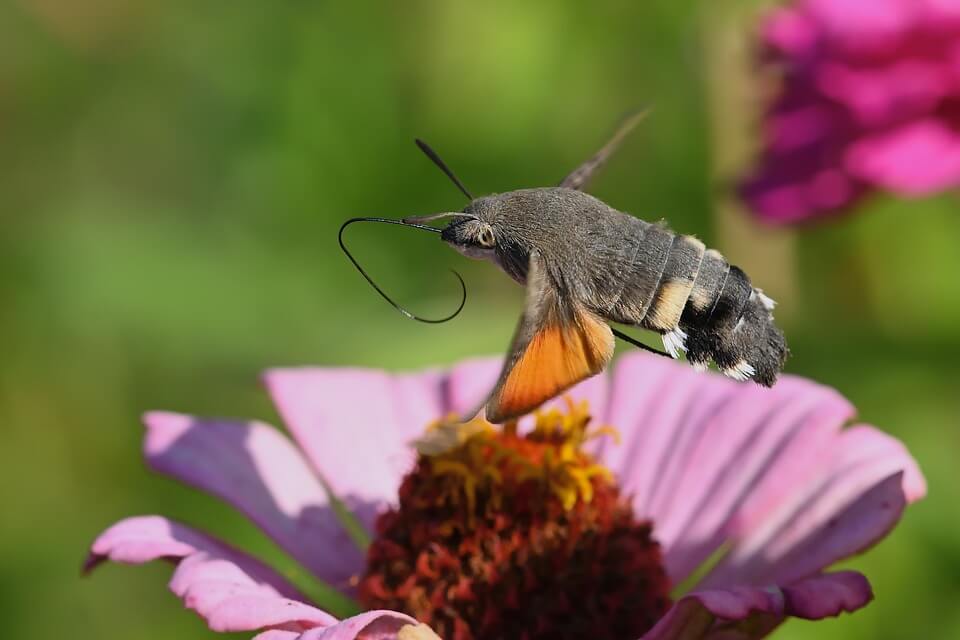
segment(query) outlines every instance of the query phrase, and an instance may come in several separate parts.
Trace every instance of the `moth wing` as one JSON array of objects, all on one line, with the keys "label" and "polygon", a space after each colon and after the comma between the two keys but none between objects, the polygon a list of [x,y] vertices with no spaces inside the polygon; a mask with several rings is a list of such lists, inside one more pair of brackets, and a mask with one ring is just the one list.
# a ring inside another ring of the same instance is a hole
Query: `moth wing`
[{"label": "moth wing", "polygon": [[560,297],[538,251],[530,255],[525,309],[515,333],[503,370],[485,408],[487,421],[500,423],[527,413],[584,379],[600,372],[610,361],[615,346],[611,329],[604,321],[575,301]]}]

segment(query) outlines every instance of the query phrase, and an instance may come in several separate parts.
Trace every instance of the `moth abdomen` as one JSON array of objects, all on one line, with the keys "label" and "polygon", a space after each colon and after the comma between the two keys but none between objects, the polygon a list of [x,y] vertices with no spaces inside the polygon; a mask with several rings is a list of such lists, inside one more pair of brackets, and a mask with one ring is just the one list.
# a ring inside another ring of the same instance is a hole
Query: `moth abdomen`
[{"label": "moth abdomen", "polygon": [[712,249],[706,249],[686,306],[681,317],[681,323],[686,326],[705,326],[717,303],[729,272],[730,266],[720,253]]},{"label": "moth abdomen", "polygon": [[[648,278],[649,266],[634,265],[634,280],[638,277],[645,287],[636,287],[636,291],[644,290],[647,297],[646,304],[640,305],[642,312],[631,318],[631,323],[662,334],[665,348],[677,359],[680,351],[686,351],[688,360],[695,366],[706,367],[712,360],[728,376],[742,380],[751,379],[760,384],[771,386],[782,368],[787,352],[784,336],[772,321],[772,301],[752,286],[750,278],[739,268],[731,264],[716,251],[707,249],[694,237],[671,234],[669,246],[654,285]],[[649,262],[642,246],[637,263]]]},{"label": "moth abdomen", "polygon": [[[705,367],[712,359],[725,374],[739,380],[752,380],[766,386],[772,386],[781,370],[788,352],[783,334],[774,323],[772,314],[773,302],[759,290],[753,287],[748,276],[738,267],[727,264],[725,269],[714,264],[710,266],[714,274],[704,279],[711,280],[717,271],[725,272],[719,285],[714,287],[712,292],[699,291],[700,302],[708,298],[714,298],[708,310],[702,305],[687,304],[691,312],[682,316],[679,328],[684,334],[684,344],[688,359],[694,366]],[[711,256],[711,261],[726,261],[718,254]]]},{"label": "moth abdomen", "polygon": [[651,299],[646,313],[641,320],[644,327],[661,332],[669,332],[677,329],[694,287],[706,250],[704,244],[692,236],[674,235],[667,259],[660,274],[654,294]]}]

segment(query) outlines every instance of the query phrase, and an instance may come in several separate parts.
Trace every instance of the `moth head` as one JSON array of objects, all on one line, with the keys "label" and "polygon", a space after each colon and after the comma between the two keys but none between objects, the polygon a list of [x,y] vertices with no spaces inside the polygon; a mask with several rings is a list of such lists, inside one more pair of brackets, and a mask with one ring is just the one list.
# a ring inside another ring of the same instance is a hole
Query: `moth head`
[{"label": "moth head", "polygon": [[443,231],[441,237],[460,253],[470,258],[486,260],[496,265],[514,279],[521,283],[525,281],[529,255],[535,248],[535,236],[529,232],[529,220],[522,215],[524,211],[523,202],[516,202],[516,192],[501,194],[494,194],[475,199],[460,214],[452,214],[453,219]]},{"label": "moth head", "polygon": [[471,207],[467,207],[461,216],[457,216],[442,230],[441,238],[459,252],[470,258],[491,260],[495,259],[498,238],[497,232],[492,224],[471,211]]}]

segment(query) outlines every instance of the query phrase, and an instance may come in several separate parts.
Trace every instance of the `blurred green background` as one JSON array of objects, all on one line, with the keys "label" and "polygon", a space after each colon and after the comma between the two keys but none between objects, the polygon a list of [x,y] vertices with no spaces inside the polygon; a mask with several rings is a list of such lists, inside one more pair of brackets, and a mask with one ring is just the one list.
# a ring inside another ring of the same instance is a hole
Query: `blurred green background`
[{"label": "blurred green background", "polygon": [[289,569],[293,564],[230,508],[147,471],[141,463],[139,413],[151,408],[276,419],[256,377],[267,366],[310,363],[416,368],[504,350],[521,306],[522,291],[489,265],[466,262],[429,235],[391,227],[351,228],[352,249],[387,290],[420,313],[443,314],[455,305],[457,289],[446,267],[460,268],[471,290],[467,307],[456,321],[435,327],[409,322],[388,308],[353,271],[336,246],[336,228],[347,216],[420,214],[463,207],[463,198],[411,144],[415,135],[428,139],[476,193],[553,184],[598,147],[625,111],[646,103],[656,110],[590,189],[615,207],[697,234],[739,262],[783,305],[781,317],[794,353],[787,369],[836,387],[855,402],[863,418],[902,438],[919,460],[931,489],[884,544],[848,564],[866,572],[876,588],[877,603],[854,615],[815,625],[792,620],[779,638],[960,638],[960,489],[955,477],[960,446],[960,251],[960,219],[954,194],[918,203],[878,198],[837,223],[790,232],[760,230],[728,200],[724,188],[750,157],[760,101],[742,62],[753,6],[720,2],[344,2],[296,0],[213,2],[122,0],[7,0],[0,3],[0,465],[0,612],[8,638],[201,638],[213,635],[165,589],[168,566],[106,567],[89,579],[78,575],[88,542],[105,526],[126,514],[161,513],[213,530]]}]

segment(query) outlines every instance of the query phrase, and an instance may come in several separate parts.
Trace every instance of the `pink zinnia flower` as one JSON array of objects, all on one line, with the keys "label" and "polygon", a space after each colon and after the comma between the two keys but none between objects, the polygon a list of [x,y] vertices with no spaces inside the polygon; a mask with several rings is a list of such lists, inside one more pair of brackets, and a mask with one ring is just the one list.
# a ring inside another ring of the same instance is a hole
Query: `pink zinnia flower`
[{"label": "pink zinnia flower", "polygon": [[885,190],[901,196],[924,196],[960,184],[960,0],[798,0],[770,15],[763,25],[764,60],[782,70],[782,86],[764,122],[764,151],[753,174],[744,183],[742,193],[746,201],[764,221],[787,224],[839,212],[875,190]]},{"label": "pink zinnia flower", "polygon": [[[309,601],[283,577],[252,556],[209,535],[159,516],[128,517],[109,528],[93,543],[86,567],[109,560],[137,564],[164,558],[176,565],[169,588],[216,631],[259,631],[259,640],[434,637],[425,622],[451,640],[474,637],[708,638],[765,636],[788,616],[817,619],[861,608],[873,598],[866,578],[853,571],[824,572],[831,564],[871,547],[894,528],[907,504],[925,495],[924,478],[902,443],[870,426],[853,423],[854,408],[834,390],[787,375],[772,389],[755,388],[642,353],[622,357],[611,376],[595,376],[572,390],[568,416],[553,409],[498,430],[477,420],[458,430],[440,425],[423,436],[424,425],[475,406],[499,373],[498,360],[468,361],[449,370],[397,375],[358,369],[284,369],[267,372],[265,383],[294,439],[261,422],[209,420],[171,413],[147,413],[144,451],[149,466],[219,497],[243,512],[311,573],[352,597],[359,595],[373,609],[341,621]],[[339,524],[324,486],[346,504],[375,537],[366,557]],[[612,425],[622,434],[620,443],[588,429],[587,403],[595,425]],[[693,588],[670,599],[667,590],[697,575]],[[402,603],[407,612],[389,611],[381,603]]]}]

